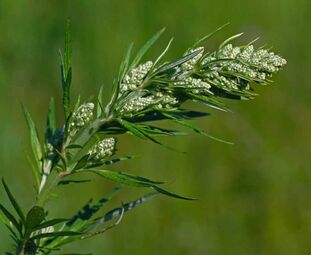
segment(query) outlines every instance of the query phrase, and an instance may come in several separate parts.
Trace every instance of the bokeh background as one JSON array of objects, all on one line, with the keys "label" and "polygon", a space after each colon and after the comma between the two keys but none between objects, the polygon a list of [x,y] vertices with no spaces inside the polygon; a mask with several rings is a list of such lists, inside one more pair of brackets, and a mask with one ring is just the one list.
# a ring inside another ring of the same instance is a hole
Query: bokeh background
[{"label": "bokeh background", "polygon": [[[163,26],[168,29],[160,42],[147,55],[151,58],[156,58],[171,36],[175,38],[173,46],[168,54],[168,58],[174,59],[196,40],[228,21],[232,24],[207,42],[206,46],[212,50],[227,37],[242,31],[246,33],[237,43],[245,43],[261,35],[258,46],[265,44],[272,47],[289,61],[287,67],[274,78],[275,82],[270,86],[256,89],[261,96],[252,101],[227,101],[233,113],[216,112],[206,108],[198,109],[210,111],[213,115],[197,123],[211,134],[235,142],[231,146],[192,134],[187,137],[166,139],[165,142],[183,151],[188,151],[186,155],[170,151],[156,145],[130,137],[120,137],[120,152],[142,156],[132,161],[120,164],[119,169],[129,169],[135,174],[168,181],[167,188],[186,195],[200,197],[200,201],[188,202],[159,197],[128,213],[121,225],[101,236],[69,246],[66,251],[86,252],[92,251],[96,254],[147,254],[151,255],[214,254],[220,255],[278,254],[282,255],[311,254],[311,168],[311,88],[310,75],[311,65],[310,0],[237,1],[179,0],[84,1],[80,0],[68,1],[0,0],[0,175],[4,176],[24,208],[30,208],[33,202],[33,180],[25,156],[30,153],[27,129],[21,110],[21,101],[28,107],[38,125],[39,130],[43,132],[49,97],[54,96],[60,103],[60,93],[58,49],[63,46],[64,32],[67,17],[71,17],[73,28],[73,88],[75,97],[79,94],[86,100],[97,93],[101,84],[105,86],[105,98],[109,98],[111,85],[127,46],[131,41],[135,41],[136,49]],[[60,197],[50,203],[51,216],[69,217],[91,197],[99,198],[114,185],[106,181],[94,178],[96,182],[59,189]],[[144,190],[125,189],[115,201],[115,205],[139,196]],[[10,247],[8,232],[2,225],[0,231],[0,255]],[[0,202],[9,205],[1,187]]]}]

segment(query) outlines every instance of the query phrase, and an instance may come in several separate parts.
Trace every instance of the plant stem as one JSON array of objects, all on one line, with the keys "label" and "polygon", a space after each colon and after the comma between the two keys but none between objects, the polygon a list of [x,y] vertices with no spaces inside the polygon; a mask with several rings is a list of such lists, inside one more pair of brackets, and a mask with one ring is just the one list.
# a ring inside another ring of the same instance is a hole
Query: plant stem
[{"label": "plant stem", "polygon": [[[39,192],[36,203],[37,206],[44,207],[45,204],[49,198],[54,188],[58,183],[63,176],[55,171],[52,171],[51,166],[52,168],[52,164],[51,162],[47,162],[44,167],[43,171],[44,173],[41,180]],[[90,139],[98,130],[102,125],[109,123],[112,119],[113,118],[101,119],[97,118],[87,127],[85,129],[75,140],[74,142],[84,147],[84,146]]]},{"label": "plant stem", "polygon": [[60,181],[61,177],[56,171],[52,171],[50,175],[48,176],[47,180],[40,193],[38,194],[36,204],[37,206],[44,207],[45,204],[49,198],[53,189],[58,183]]}]

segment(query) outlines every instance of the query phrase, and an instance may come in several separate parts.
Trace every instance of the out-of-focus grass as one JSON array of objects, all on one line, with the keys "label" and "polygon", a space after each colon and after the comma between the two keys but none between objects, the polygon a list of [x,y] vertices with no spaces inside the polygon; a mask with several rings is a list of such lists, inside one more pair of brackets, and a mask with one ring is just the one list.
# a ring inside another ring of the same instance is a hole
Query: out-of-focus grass
[{"label": "out-of-focus grass", "polygon": [[[243,43],[261,35],[259,45],[267,43],[287,59],[289,64],[277,77],[273,86],[258,89],[260,97],[251,102],[228,102],[234,113],[213,112],[211,117],[201,120],[199,124],[212,134],[236,142],[232,147],[193,135],[166,141],[172,145],[189,153],[185,155],[175,153],[131,137],[120,139],[121,151],[142,155],[137,159],[119,166],[142,175],[172,181],[168,188],[185,194],[200,197],[197,202],[184,202],[160,197],[128,214],[120,226],[104,235],[69,247],[80,252],[94,251],[94,254],[160,254],[164,255],[195,254],[311,254],[311,216],[311,171],[310,167],[311,135],[311,89],[309,76],[311,68],[311,36],[309,27],[311,2],[307,0],[235,1],[178,0],[166,1],[94,1],[18,1],[1,0],[0,5],[0,170],[0,176],[4,175],[24,207],[30,207],[33,197],[32,178],[26,162],[25,152],[29,152],[26,127],[20,108],[20,102],[24,102],[30,110],[42,131],[49,96],[54,95],[58,100],[60,95],[59,82],[58,49],[62,44],[66,17],[72,17],[74,48],[74,94],[80,93],[85,100],[95,93],[102,83],[106,89],[105,98],[109,97],[111,83],[127,46],[132,40],[139,46],[154,32],[165,26],[167,31],[160,44],[151,51],[149,58],[158,54],[171,35],[176,38],[169,55],[170,59],[182,53],[184,49],[196,39],[228,21],[232,24],[206,44],[213,48],[226,37],[241,31],[246,32]],[[77,185],[72,192],[63,188],[61,198],[51,203],[50,207],[54,215],[67,216],[86,201],[90,196],[99,197],[111,187],[110,183],[98,179],[94,184]],[[10,247],[5,227],[0,227],[0,254]],[[137,191],[130,189],[122,192],[122,200],[134,197]],[[0,201],[5,201],[5,196],[1,190]]]}]

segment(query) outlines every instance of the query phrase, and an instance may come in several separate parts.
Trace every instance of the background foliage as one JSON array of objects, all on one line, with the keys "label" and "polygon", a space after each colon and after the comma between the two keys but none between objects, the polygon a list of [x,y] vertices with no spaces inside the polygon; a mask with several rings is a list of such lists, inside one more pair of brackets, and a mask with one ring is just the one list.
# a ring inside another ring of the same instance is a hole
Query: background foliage
[{"label": "background foliage", "polygon": [[[227,102],[234,113],[213,112],[211,117],[199,121],[199,125],[214,135],[235,142],[233,146],[220,143],[193,134],[182,139],[170,138],[169,144],[189,153],[182,155],[132,137],[124,137],[119,146],[126,153],[139,154],[139,158],[121,164],[128,169],[135,169],[135,174],[171,181],[170,189],[200,198],[199,202],[187,202],[159,197],[126,216],[122,224],[105,235],[73,245],[82,252],[91,250],[87,246],[97,247],[95,254],[148,254],[158,254],[160,247],[163,254],[310,254],[311,216],[311,206],[309,199],[311,192],[310,154],[311,144],[311,117],[309,76],[311,54],[308,48],[311,38],[307,25],[311,3],[306,0],[290,1],[278,0],[254,2],[250,1],[190,1],[184,0],[160,1],[60,1],[46,2],[1,0],[0,5],[0,119],[0,148],[1,176],[3,175],[18,198],[23,197],[22,206],[31,207],[33,193],[32,177],[27,165],[26,154],[30,151],[26,126],[19,102],[25,102],[38,124],[43,124],[50,94],[60,99],[58,50],[63,44],[63,33],[67,16],[72,17],[73,24],[74,70],[73,91],[85,97],[96,93],[102,83],[108,92],[128,43],[134,40],[137,47],[162,27],[166,26],[167,30],[162,41],[147,54],[152,57],[157,55],[171,36],[175,37],[174,45],[168,54],[171,59],[180,55],[193,41],[228,21],[232,24],[208,43],[212,50],[226,37],[241,31],[247,32],[245,37],[239,42],[247,42],[260,35],[259,45],[267,42],[289,61],[286,70],[275,77],[275,84],[267,88],[256,88],[259,93],[264,89],[264,93],[252,102]],[[64,186],[62,196],[57,199],[58,208],[50,203],[54,216],[66,214],[71,215],[95,193],[99,199],[110,187],[107,182],[99,179],[94,183],[77,186],[73,196]],[[8,249],[6,229],[0,227],[0,254]],[[133,197],[130,188],[121,194],[125,201]],[[5,201],[2,189],[0,200]],[[44,126],[38,126],[41,132]]]}]

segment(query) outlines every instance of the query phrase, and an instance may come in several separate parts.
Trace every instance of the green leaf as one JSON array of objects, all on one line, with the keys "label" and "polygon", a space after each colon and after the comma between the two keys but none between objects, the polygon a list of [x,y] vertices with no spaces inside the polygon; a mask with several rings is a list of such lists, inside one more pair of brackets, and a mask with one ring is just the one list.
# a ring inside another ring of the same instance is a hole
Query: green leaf
[{"label": "green leaf", "polygon": [[176,136],[187,135],[187,133],[173,130],[166,129],[154,126],[148,125],[140,125],[140,127],[144,132],[153,137],[158,136]]},{"label": "green leaf", "polygon": [[134,135],[142,139],[150,140],[155,143],[158,144],[162,145],[160,142],[153,138],[144,130],[143,129],[140,125],[135,124],[122,119],[118,119],[118,122],[127,130]]},{"label": "green leaf", "polygon": [[[159,111],[148,112],[142,115],[138,115],[130,119],[132,123],[140,122],[155,121],[167,119],[162,113],[162,112],[166,112],[165,111],[161,109],[161,112]],[[210,115],[209,113],[201,112],[197,111],[185,110],[181,109],[177,111],[174,111],[174,115],[175,114],[183,118],[189,119],[194,118],[204,117]]]},{"label": "green leaf", "polygon": [[153,187],[152,188],[158,192],[164,195],[174,198],[185,200],[197,200],[197,198],[192,198],[179,195],[168,191],[161,188],[157,186],[153,185]]},{"label": "green leaf", "polygon": [[227,141],[220,139],[208,134],[203,130],[197,127],[191,123],[187,122],[184,120],[173,115],[174,114],[169,114],[165,113],[165,114],[168,118],[173,120],[177,123],[181,125],[191,129],[195,132],[201,135],[203,135],[219,142],[232,145],[234,143]]},{"label": "green leaf", "polygon": [[41,169],[41,163],[40,163],[42,159],[42,151],[39,139],[37,130],[35,125],[32,119],[30,114],[24,106],[22,106],[23,108],[24,113],[28,126],[30,134],[30,139],[31,145],[36,162],[37,163],[38,171]]},{"label": "green leaf", "polygon": [[68,221],[68,219],[51,219],[53,220],[46,221],[40,224],[33,228],[33,232],[34,231],[46,228],[52,226]]},{"label": "green leaf", "polygon": [[124,156],[126,157],[121,157],[108,160],[106,160],[99,162],[89,164],[84,168],[86,169],[100,167],[104,165],[109,165],[117,163],[125,160],[129,160],[135,157],[136,156]]},{"label": "green leaf", "polygon": [[128,71],[129,67],[129,64],[133,47],[133,43],[131,43],[128,48],[124,59],[122,63],[121,64],[119,73],[118,82],[117,84],[119,85],[122,81],[124,77]]},{"label": "green leaf", "polygon": [[210,38],[225,27],[229,25],[231,23],[225,23],[225,24],[218,28],[214,31],[205,36],[197,41],[192,47],[193,48],[197,47],[199,45],[204,41],[205,41]]},{"label": "green leaf", "polygon": [[69,70],[71,67],[72,48],[71,31],[71,20],[69,19],[67,19],[65,38],[65,42],[64,59],[64,68],[67,76]]},{"label": "green leaf", "polygon": [[191,93],[189,93],[187,94],[192,101],[202,103],[212,108],[222,111],[226,112],[229,110],[224,106],[226,105],[222,102],[216,99],[209,96],[199,95]]},{"label": "green leaf", "polygon": [[85,180],[62,180],[58,182],[58,185],[63,185],[74,184],[78,184],[82,183],[91,182],[91,180],[89,179]]},{"label": "green leaf", "polygon": [[55,107],[55,103],[53,98],[51,98],[49,105],[48,111],[47,124],[47,128],[45,136],[46,136],[46,140],[48,140],[49,141],[52,137],[56,129],[56,124]]},{"label": "green leaf", "polygon": [[153,66],[156,66],[159,62],[165,55],[169,49],[172,42],[173,42],[173,38],[172,37],[164,50],[156,60],[157,61],[155,61]]},{"label": "green leaf", "polygon": [[131,65],[130,69],[138,65],[142,58],[150,48],[159,38],[165,30],[165,28],[163,28],[148,40],[145,44],[138,52]]},{"label": "green leaf", "polygon": [[109,116],[113,110],[115,104],[119,95],[120,85],[124,77],[127,72],[129,67],[129,63],[133,46],[133,43],[131,43],[128,48],[126,55],[122,63],[121,64],[119,73],[118,78],[117,80],[114,80],[113,87],[113,91],[111,99],[105,108],[105,110],[104,111],[106,116]]},{"label": "green leaf", "polygon": [[40,180],[41,174],[38,170],[37,168],[34,164],[31,158],[27,153],[26,156],[26,157],[31,169],[34,176],[35,182],[35,186],[36,190],[38,190],[40,185]]},{"label": "green leaf", "polygon": [[82,170],[78,172],[84,172],[86,171],[97,174],[103,177],[112,181],[130,186],[141,187],[149,187],[155,184],[162,184],[163,182],[154,181],[138,176],[131,175],[123,172],[114,172],[109,170],[89,169],[85,169],[87,170]]},{"label": "green leaf", "polygon": [[121,214],[125,212],[127,212],[131,210],[145,202],[159,194],[158,192],[152,192],[154,193],[150,193],[142,197],[131,202],[125,204],[121,207],[116,208],[110,211],[103,216],[96,219],[91,223],[88,225],[88,229],[90,230],[113,219],[113,218],[120,217]]},{"label": "green leaf", "polygon": [[[7,225],[7,222],[11,222],[16,229],[20,232],[21,232],[21,227],[20,225],[13,215],[1,204],[0,205],[0,209],[2,212],[3,213],[1,218],[3,223],[6,225]],[[8,225],[9,227],[9,224]]]},{"label": "green leaf", "polygon": [[9,225],[10,223],[10,222],[6,216],[2,211],[1,209],[0,214],[0,221],[5,225]]},{"label": "green leaf", "polygon": [[103,86],[101,86],[98,94],[97,103],[97,108],[96,106],[97,112],[97,118],[99,118],[103,115],[104,111],[103,106]]},{"label": "green leaf", "polygon": [[70,91],[72,76],[71,58],[72,54],[71,32],[71,23],[69,18],[67,21],[67,26],[66,30],[65,39],[64,58],[60,52],[61,66],[61,76],[63,92],[63,105],[65,117],[66,120],[70,114],[70,104],[71,106],[70,97]]},{"label": "green leaf", "polygon": [[[94,204],[92,204],[92,199],[75,214],[62,228],[64,230],[78,231],[82,232],[85,230],[85,226],[89,223],[89,219],[96,213],[108,202],[114,197],[118,194],[121,188],[117,187]],[[67,237],[63,238],[58,238],[51,240],[51,247],[54,248],[59,247],[65,244],[75,241],[77,239],[74,237]]]},{"label": "green leaf", "polygon": [[220,44],[219,49],[220,49],[233,40],[243,35],[243,33],[239,33],[239,34],[234,35],[227,39],[222,43]]},{"label": "green leaf", "polygon": [[60,232],[56,232],[44,233],[36,235],[30,238],[29,240],[35,240],[44,238],[55,237],[60,237],[75,236],[82,235],[83,233],[71,231],[58,231]]},{"label": "green leaf", "polygon": [[155,71],[154,76],[158,75],[178,66],[188,61],[193,58],[197,55],[203,51],[201,50],[197,50],[193,52],[188,54],[182,58],[179,59],[173,62],[168,63],[164,65]]},{"label": "green leaf", "polygon": [[68,144],[70,145],[66,146],[66,149],[81,149],[84,147],[78,144]]},{"label": "green leaf", "polygon": [[120,157],[109,160],[105,160],[103,163],[103,164],[108,165],[114,164],[125,160],[129,160],[134,158],[137,156],[127,156],[123,157]]},{"label": "green leaf", "polygon": [[34,228],[38,226],[44,219],[45,217],[45,213],[43,208],[38,206],[35,206],[31,208],[27,215],[26,220],[26,230],[28,231],[29,235],[33,229]]},{"label": "green leaf", "polygon": [[25,223],[25,217],[19,205],[10,191],[4,180],[4,178],[2,178],[2,182],[8,197],[15,210],[19,216],[22,222]]},{"label": "green leaf", "polygon": [[72,171],[73,172],[82,168],[86,167],[87,163],[88,163],[89,155],[88,153],[87,155],[85,155],[79,160],[75,166]]},{"label": "green leaf", "polygon": [[65,117],[67,119],[70,114],[70,91],[72,75],[72,69],[70,68],[66,76],[66,80],[63,80],[63,105]]},{"label": "green leaf", "polygon": [[116,187],[109,193],[103,197],[94,204],[92,206],[92,200],[91,200],[84,206],[66,223],[66,227],[70,227],[71,230],[77,231],[81,231],[83,227],[87,224],[88,220],[92,218],[93,215],[99,211],[102,207],[119,193],[121,189],[120,187]]},{"label": "green leaf", "polygon": [[109,170],[89,169],[87,170],[81,170],[84,172],[88,171],[99,175],[105,178],[115,182],[123,184],[129,186],[138,187],[151,188],[167,196],[187,200],[194,200],[194,198],[190,198],[178,195],[165,190],[157,186],[156,184],[163,184],[163,182],[153,181],[143,177],[131,175],[123,172],[114,172]]}]

